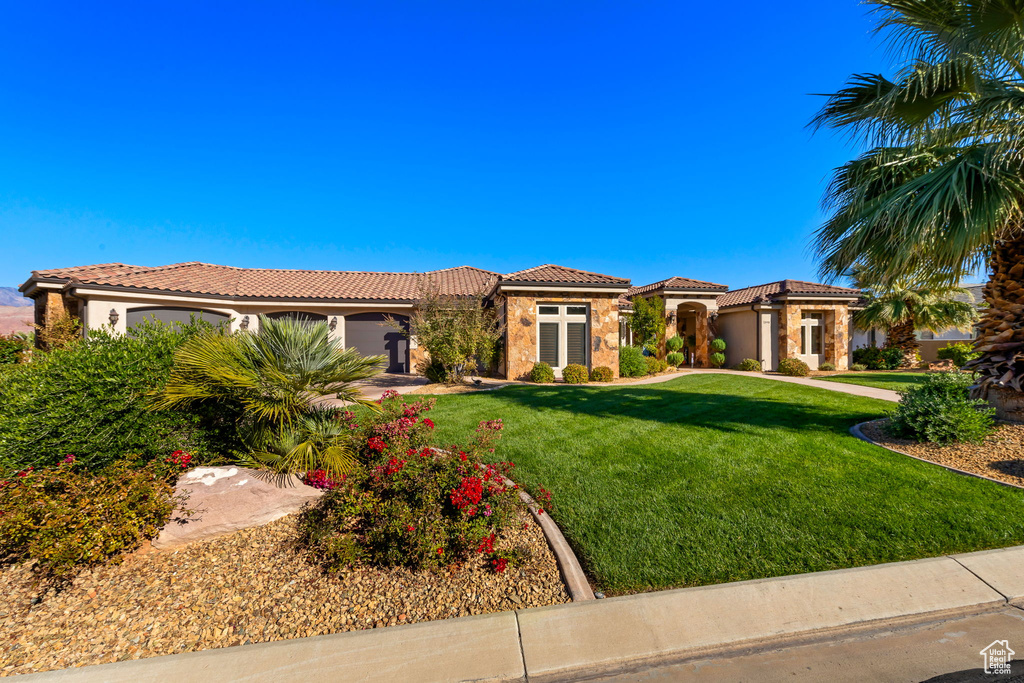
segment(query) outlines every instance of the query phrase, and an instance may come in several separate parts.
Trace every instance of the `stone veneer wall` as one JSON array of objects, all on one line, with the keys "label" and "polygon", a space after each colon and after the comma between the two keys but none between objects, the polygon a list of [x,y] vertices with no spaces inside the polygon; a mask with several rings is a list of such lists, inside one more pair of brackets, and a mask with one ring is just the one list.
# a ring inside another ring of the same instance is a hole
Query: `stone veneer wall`
[{"label": "stone veneer wall", "polygon": [[511,379],[529,379],[530,372],[538,359],[537,346],[537,303],[585,303],[590,305],[590,369],[602,366],[611,367],[614,377],[618,377],[619,320],[617,295],[588,294],[580,296],[553,296],[543,292],[515,292],[503,296],[505,305],[506,331],[505,360],[506,376]]},{"label": "stone veneer wall", "polygon": [[825,316],[825,360],[835,365],[837,370],[849,370],[849,308],[848,304],[827,304],[815,302],[784,301],[780,314],[779,337],[779,359],[799,357],[802,313],[807,312],[823,312]]}]

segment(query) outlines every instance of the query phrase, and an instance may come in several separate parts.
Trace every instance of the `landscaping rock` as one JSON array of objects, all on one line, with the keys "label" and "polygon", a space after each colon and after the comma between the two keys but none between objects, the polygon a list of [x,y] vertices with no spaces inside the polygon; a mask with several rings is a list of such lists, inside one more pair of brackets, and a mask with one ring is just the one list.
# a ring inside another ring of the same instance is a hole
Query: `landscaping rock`
[{"label": "landscaping rock", "polygon": [[487,565],[485,555],[472,554],[465,563],[436,571],[359,566],[328,576],[295,547],[297,516],[289,516],[269,524],[168,551],[129,555],[121,565],[103,567],[81,574],[65,590],[41,592],[29,562],[0,571],[0,676],[28,673],[236,645],[288,639],[570,602],[542,530],[520,509],[518,522],[499,534],[495,549],[520,549],[529,555],[523,564],[496,575]]},{"label": "landscaping rock", "polygon": [[1024,424],[1000,424],[994,433],[979,444],[957,443],[942,445],[931,443],[922,443],[889,435],[885,430],[886,419],[863,424],[861,430],[865,436],[879,444],[904,453],[945,466],[985,476],[1018,486],[1024,487]]},{"label": "landscaping rock", "polygon": [[245,468],[233,467],[201,467],[182,474],[176,485],[176,493],[185,494],[187,498],[153,542],[152,547],[163,550],[265,524],[300,510],[307,503],[320,497],[324,491],[304,485],[295,475],[282,476]]}]

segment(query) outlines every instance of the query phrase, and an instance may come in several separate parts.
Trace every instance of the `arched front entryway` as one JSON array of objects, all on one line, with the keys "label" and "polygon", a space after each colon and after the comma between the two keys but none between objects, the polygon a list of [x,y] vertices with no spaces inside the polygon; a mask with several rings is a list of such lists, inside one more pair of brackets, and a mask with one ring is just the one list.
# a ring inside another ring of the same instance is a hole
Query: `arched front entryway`
[{"label": "arched front entryway", "polygon": [[404,332],[395,328],[390,321],[400,324],[405,333],[409,329],[409,320],[407,316],[371,312],[345,315],[345,344],[347,348],[356,348],[364,356],[385,355],[385,372],[394,373],[410,373],[408,339]]}]

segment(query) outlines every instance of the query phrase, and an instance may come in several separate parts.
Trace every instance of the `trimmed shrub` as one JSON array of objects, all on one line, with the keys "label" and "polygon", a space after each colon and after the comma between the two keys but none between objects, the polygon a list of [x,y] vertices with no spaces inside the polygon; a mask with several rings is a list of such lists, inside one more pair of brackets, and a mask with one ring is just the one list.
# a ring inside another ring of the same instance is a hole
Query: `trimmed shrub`
[{"label": "trimmed shrub", "polygon": [[176,450],[192,451],[198,460],[207,462],[237,449],[235,425],[238,413],[232,406],[203,404],[193,409],[150,411],[150,394],[164,385],[170,375],[174,352],[190,337],[211,326],[207,322],[172,326],[147,321],[121,336],[102,329],[90,330],[89,338],[52,351],[34,354],[29,362],[18,364],[0,374],[0,471],[43,467],[71,452],[79,455],[78,467],[98,471],[130,452],[145,462]]},{"label": "trimmed shrub", "polygon": [[836,366],[830,362],[826,362],[819,364],[818,370],[823,371],[831,372],[836,370]]},{"label": "trimmed shrub", "polygon": [[563,380],[567,383],[572,384],[580,384],[588,382],[589,376],[586,367],[578,364],[568,364],[562,371]]},{"label": "trimmed shrub", "polygon": [[677,352],[682,349],[685,344],[685,340],[681,337],[679,335],[675,335],[666,341],[666,347],[669,352]]},{"label": "trimmed shrub", "polygon": [[619,349],[619,373],[621,377],[639,377],[648,373],[646,358],[640,348],[632,346],[624,346]]},{"label": "trimmed shrub", "polygon": [[952,360],[957,367],[963,367],[966,363],[979,357],[981,354],[975,351],[973,343],[955,342],[937,350],[937,358],[941,360]]},{"label": "trimmed shrub", "polygon": [[554,372],[550,365],[544,362],[537,362],[532,369],[530,375],[531,381],[538,383],[553,383],[555,378]]},{"label": "trimmed shrub", "polygon": [[903,363],[905,358],[902,349],[896,348],[881,349],[877,347],[863,347],[853,350],[852,359],[855,364],[863,364],[870,370],[891,370],[898,369]]},{"label": "trimmed shrub", "polygon": [[657,374],[664,371],[668,368],[668,362],[665,360],[660,360],[653,356],[645,356],[646,368],[646,374]]},{"label": "trimmed shrub", "polygon": [[435,361],[421,361],[417,369],[430,383],[445,383],[447,379],[447,373],[442,363]]},{"label": "trimmed shrub", "polygon": [[738,370],[752,372],[760,372],[762,369],[761,363],[754,359],[746,358],[734,368]]},{"label": "trimmed shrub", "polygon": [[787,358],[781,360],[778,365],[778,369],[779,373],[790,376],[799,377],[804,377],[809,375],[810,369],[806,363],[796,358]]},{"label": "trimmed shrub", "polygon": [[973,382],[972,374],[959,372],[929,373],[920,385],[899,392],[901,397],[898,407],[889,414],[891,421],[889,429],[894,435],[913,438],[919,441],[943,444],[953,442],[966,442],[979,443],[993,432],[995,409],[988,406],[987,401],[970,398],[970,387]]},{"label": "trimmed shrub", "polygon": [[725,339],[717,338],[712,340],[710,344],[710,349],[714,352],[720,353],[726,351],[726,344]]},{"label": "trimmed shrub", "polygon": [[716,352],[709,355],[709,362],[713,367],[717,368],[721,368],[725,364],[726,360],[725,354],[720,352]]},{"label": "trimmed shrub", "polygon": [[600,366],[593,369],[591,373],[590,380],[594,382],[611,382],[614,378],[614,374],[611,368],[604,366]]},{"label": "trimmed shrub", "polygon": [[867,370],[867,366],[859,363],[855,363],[850,366],[850,370],[857,372],[862,372]]},{"label": "trimmed shrub", "polygon": [[666,360],[668,365],[670,365],[674,367],[678,367],[686,362],[686,355],[678,352],[668,353]]},{"label": "trimmed shrub", "polygon": [[138,548],[144,540],[155,537],[178,503],[171,481],[189,462],[191,455],[179,452],[164,461],[151,462],[145,465],[130,459],[122,459],[94,474],[81,467],[74,455],[68,455],[55,467],[23,470],[0,484],[0,558],[8,562],[36,560],[44,578],[58,582],[69,580],[82,569],[120,560],[121,556]]}]

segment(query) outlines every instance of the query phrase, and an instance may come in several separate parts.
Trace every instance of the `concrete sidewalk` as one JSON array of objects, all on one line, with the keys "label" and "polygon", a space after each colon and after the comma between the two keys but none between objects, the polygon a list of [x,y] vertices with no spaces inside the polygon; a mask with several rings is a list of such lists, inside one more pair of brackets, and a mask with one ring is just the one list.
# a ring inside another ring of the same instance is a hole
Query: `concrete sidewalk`
[{"label": "concrete sidewalk", "polygon": [[[754,649],[777,651],[824,639],[834,642],[871,630],[904,628],[919,624],[997,614],[1012,617],[1024,602],[1024,546],[1009,549],[852,569],[628,596],[611,599],[280,642],[212,650],[32,675],[25,681],[123,682],[269,680],[302,683],[312,680],[351,681],[521,681],[569,680],[585,676],[635,680],[639,672],[683,673],[680,662],[723,661]],[[1002,633],[1015,625],[993,616],[993,641],[1023,632]]]},{"label": "concrete sidewalk", "polygon": [[634,382],[621,382],[614,386],[654,384],[668,381],[689,375],[702,374],[726,374],[791,383],[842,393],[895,402],[899,401],[899,396],[896,391],[864,386],[825,381],[812,378],[790,377],[782,375],[768,374],[723,369],[719,370],[709,369],[687,369],[674,374],[639,379]]}]

